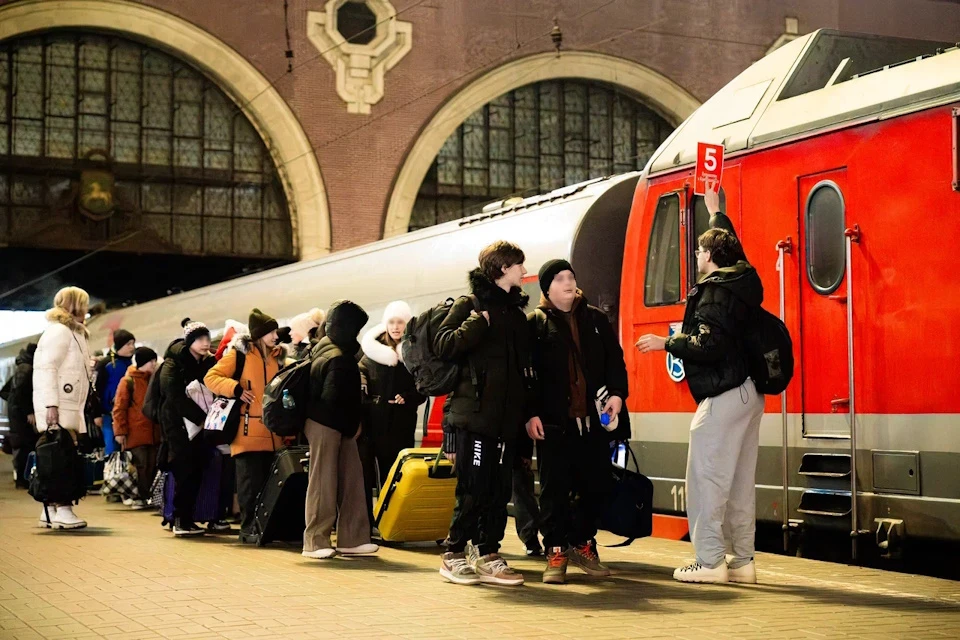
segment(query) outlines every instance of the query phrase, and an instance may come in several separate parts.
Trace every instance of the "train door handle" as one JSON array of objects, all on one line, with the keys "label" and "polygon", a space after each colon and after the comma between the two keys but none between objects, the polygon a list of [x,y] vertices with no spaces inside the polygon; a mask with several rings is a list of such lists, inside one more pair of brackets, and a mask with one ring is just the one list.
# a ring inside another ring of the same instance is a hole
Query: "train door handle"
[{"label": "train door handle", "polygon": [[836,301],[843,304],[847,303],[848,298],[847,295],[841,294],[836,294],[830,295],[828,297],[829,300]]},{"label": "train door handle", "polygon": [[840,407],[849,406],[850,400],[849,398],[840,398],[831,400],[831,413],[837,413]]}]

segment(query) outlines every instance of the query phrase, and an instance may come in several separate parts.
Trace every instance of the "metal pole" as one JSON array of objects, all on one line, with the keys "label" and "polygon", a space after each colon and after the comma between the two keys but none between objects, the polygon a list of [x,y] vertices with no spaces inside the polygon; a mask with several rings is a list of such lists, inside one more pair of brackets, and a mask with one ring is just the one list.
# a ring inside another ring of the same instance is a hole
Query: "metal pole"
[{"label": "metal pole", "polygon": [[846,246],[847,311],[848,374],[849,397],[850,435],[851,469],[851,538],[852,560],[857,561],[857,544],[859,532],[857,500],[857,473],[856,458],[857,454],[854,355],[853,293],[852,274],[852,244],[859,241],[859,225],[845,230]]},{"label": "metal pole", "polygon": [[[783,548],[786,553],[789,548],[789,486],[788,453],[789,435],[786,390],[781,393],[782,443],[782,502],[781,506],[782,516]],[[792,246],[792,239],[788,236],[787,239],[778,243],[777,248],[779,254],[778,263],[780,296],[779,303],[779,317],[785,323],[785,254],[790,253]]]}]

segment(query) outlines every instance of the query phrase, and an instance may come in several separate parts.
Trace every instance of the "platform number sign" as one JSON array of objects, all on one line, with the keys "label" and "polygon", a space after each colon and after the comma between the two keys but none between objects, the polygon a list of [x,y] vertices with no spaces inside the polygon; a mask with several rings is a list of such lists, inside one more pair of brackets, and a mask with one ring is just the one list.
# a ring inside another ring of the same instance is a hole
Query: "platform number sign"
[{"label": "platform number sign", "polygon": [[722,173],[724,149],[723,145],[704,143],[700,142],[698,145],[696,166],[695,170],[694,195],[703,195],[709,190],[714,191],[718,190]]},{"label": "platform number sign", "polygon": [[[679,383],[684,380],[685,374],[682,360],[674,356],[668,352],[666,355],[666,366],[669,377],[674,381]],[[681,323],[672,323],[669,328],[669,337],[681,331]]]}]

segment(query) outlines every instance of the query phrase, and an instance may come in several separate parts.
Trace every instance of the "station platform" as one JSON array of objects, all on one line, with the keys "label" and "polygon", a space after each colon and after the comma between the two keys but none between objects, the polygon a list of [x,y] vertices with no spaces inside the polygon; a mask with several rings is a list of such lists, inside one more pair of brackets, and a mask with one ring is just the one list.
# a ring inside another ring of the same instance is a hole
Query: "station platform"
[{"label": "station platform", "polygon": [[[691,560],[691,544],[654,538],[641,540],[626,548],[601,549],[601,556],[616,572],[610,579],[591,579],[571,567],[567,586],[542,585],[543,559],[527,559],[509,522],[503,556],[528,579],[524,587],[455,586],[440,579],[438,547],[383,548],[376,557],[312,561],[301,558],[299,546],[248,547],[225,535],[180,541],[163,529],[153,512],[136,512],[93,496],[82,501],[76,511],[91,524],[79,532],[58,532],[36,528],[40,507],[23,491],[15,491],[4,473],[0,489],[0,636],[3,640],[106,638],[244,639],[249,638],[542,638],[787,638],[960,638],[960,582],[760,553],[757,557],[759,585],[690,585],[672,581],[672,569]],[[601,545],[619,541],[610,535],[600,534]]]}]

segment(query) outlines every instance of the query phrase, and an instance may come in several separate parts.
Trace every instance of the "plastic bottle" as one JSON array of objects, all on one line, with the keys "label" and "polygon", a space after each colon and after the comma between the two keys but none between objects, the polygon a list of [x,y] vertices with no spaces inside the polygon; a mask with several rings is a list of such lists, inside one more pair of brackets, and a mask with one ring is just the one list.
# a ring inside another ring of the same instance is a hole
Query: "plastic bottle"
[{"label": "plastic bottle", "polygon": [[606,413],[601,413],[599,417],[601,425],[605,427],[609,425],[610,423],[610,415]]},{"label": "plastic bottle", "polygon": [[291,409],[295,408],[296,404],[294,399],[290,393],[290,389],[284,389],[282,395],[282,405],[284,409]]}]

